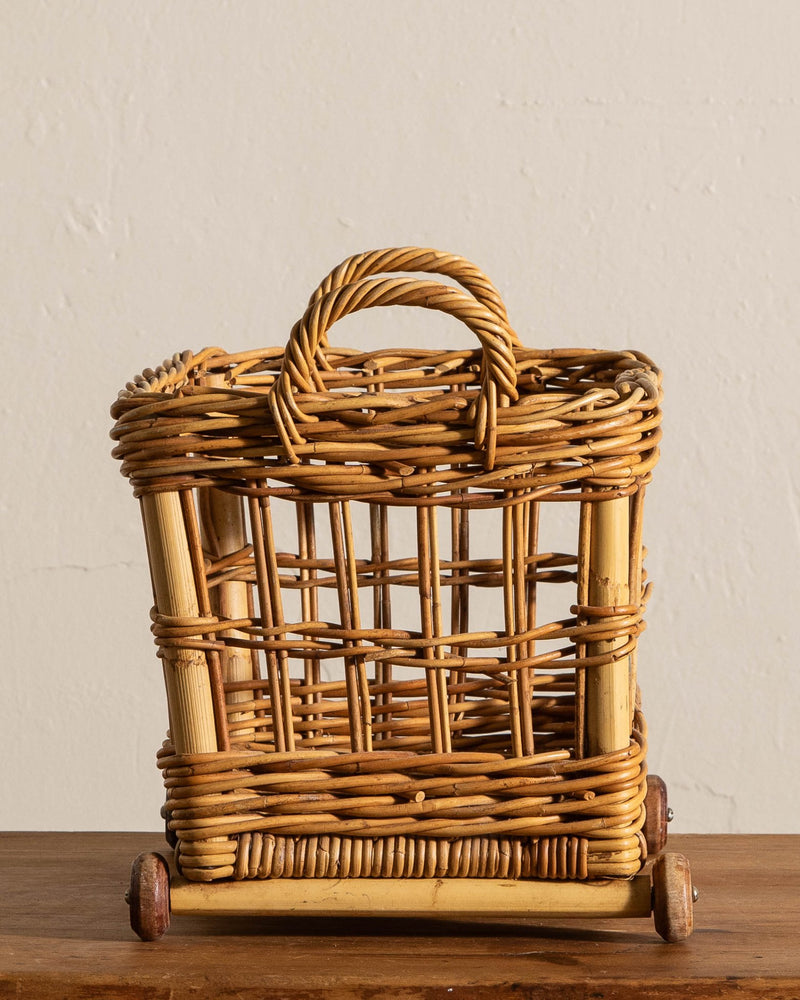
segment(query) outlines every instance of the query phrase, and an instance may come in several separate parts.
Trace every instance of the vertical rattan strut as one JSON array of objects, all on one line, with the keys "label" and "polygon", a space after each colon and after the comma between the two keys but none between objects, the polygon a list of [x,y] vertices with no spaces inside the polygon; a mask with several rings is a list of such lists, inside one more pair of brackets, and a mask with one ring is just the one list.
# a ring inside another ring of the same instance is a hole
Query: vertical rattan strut
[{"label": "vertical rattan strut", "polygon": [[[153,626],[166,677],[170,732],[159,758],[167,789],[166,809],[181,872],[188,882],[287,878],[588,880],[636,875],[645,860],[645,738],[636,685],[637,643],[647,594],[642,567],[643,496],[659,453],[661,374],[645,356],[631,351],[537,349],[522,346],[495,286],[472,264],[454,255],[403,247],[350,257],[320,284],[284,346],[230,354],[218,349],[180,355],[131,382],[114,405],[116,453],[141,500],[155,597]],[[331,326],[355,311],[405,305],[446,312],[468,328],[462,350],[381,346],[364,352],[330,345]],[[410,276],[414,271],[442,275],[456,284]]]}]

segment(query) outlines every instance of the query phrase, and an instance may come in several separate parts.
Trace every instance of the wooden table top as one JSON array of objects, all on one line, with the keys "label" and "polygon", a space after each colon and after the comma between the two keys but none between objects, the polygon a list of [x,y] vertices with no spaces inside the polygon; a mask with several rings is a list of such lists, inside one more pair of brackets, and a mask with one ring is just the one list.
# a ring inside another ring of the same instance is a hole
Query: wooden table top
[{"label": "wooden table top", "polygon": [[683,944],[667,945],[657,937],[649,920],[514,921],[225,918],[175,917],[167,935],[156,943],[143,944],[130,932],[123,893],[128,883],[131,859],[142,850],[166,850],[158,834],[0,833],[0,997],[20,998],[188,998],[354,1000],[367,997],[490,1000],[508,997],[544,1000],[701,997],[800,999],[800,836],[672,836],[668,848],[688,855],[701,897],[695,908],[695,934]]}]

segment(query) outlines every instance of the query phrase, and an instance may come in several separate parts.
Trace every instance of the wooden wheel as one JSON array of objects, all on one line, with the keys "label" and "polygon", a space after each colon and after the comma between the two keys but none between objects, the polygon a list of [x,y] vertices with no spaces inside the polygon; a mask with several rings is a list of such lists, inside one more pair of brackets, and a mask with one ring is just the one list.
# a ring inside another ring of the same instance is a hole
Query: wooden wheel
[{"label": "wooden wheel", "polygon": [[693,914],[694,892],[688,860],[682,855],[675,853],[667,853],[657,856],[652,870],[653,888],[653,904],[655,927],[659,935],[666,941],[672,943],[684,940],[693,932]]},{"label": "wooden wheel", "polygon": [[656,855],[664,849],[667,839],[667,825],[670,819],[667,797],[667,789],[663,780],[658,775],[648,775],[646,780],[647,788],[645,802],[645,811],[644,834],[649,854]]},{"label": "wooden wheel", "polygon": [[130,908],[130,923],[133,930],[142,940],[153,941],[161,937],[170,925],[170,893],[169,870],[166,862],[160,854],[150,852],[140,854],[132,863],[130,888],[125,898]]}]

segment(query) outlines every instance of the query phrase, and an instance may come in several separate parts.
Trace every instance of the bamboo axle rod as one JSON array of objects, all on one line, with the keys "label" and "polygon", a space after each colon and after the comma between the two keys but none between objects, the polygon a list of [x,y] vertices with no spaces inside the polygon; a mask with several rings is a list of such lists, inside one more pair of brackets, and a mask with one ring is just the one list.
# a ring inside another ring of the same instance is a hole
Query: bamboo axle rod
[{"label": "bamboo axle rod", "polygon": [[[177,491],[143,495],[141,499],[156,606],[160,613],[170,617],[199,618],[199,608],[189,547],[183,517],[180,497]],[[204,654],[198,650],[171,647],[164,650],[164,673],[170,713],[171,736],[177,753],[216,752],[218,748],[210,677]]]},{"label": "bamboo axle rod", "polygon": [[472,879],[468,878],[430,879],[355,878],[351,879],[272,879],[218,883],[193,883],[176,876],[171,881],[171,911],[177,915],[250,915],[377,916],[412,917],[436,915],[494,918],[516,915],[556,919],[576,917],[649,917],[651,913],[651,881],[649,875],[637,875],[630,879],[614,879],[600,882]]},{"label": "bamboo axle rod", "polygon": [[[629,602],[630,503],[627,497],[596,502],[592,510],[589,546],[588,594],[590,605],[597,607],[626,606]],[[622,749],[629,744],[631,715],[630,694],[630,665],[628,655],[613,662],[588,669],[586,679],[586,739],[588,755],[593,756]],[[606,639],[587,643],[588,656],[604,655],[626,644],[627,638],[621,637],[617,639]]]}]

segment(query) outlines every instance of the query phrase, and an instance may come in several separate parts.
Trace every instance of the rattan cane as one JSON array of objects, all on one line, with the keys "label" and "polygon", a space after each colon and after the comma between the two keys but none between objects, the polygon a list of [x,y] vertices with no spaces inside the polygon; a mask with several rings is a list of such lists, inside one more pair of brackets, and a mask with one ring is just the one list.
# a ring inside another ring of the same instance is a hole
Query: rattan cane
[{"label": "rattan cane", "polygon": [[[463,258],[427,249],[407,248],[361,254],[344,262],[320,284],[285,346],[230,354],[216,348],[179,355],[132,381],[113,404],[115,453],[142,504],[155,599],[151,622],[165,670],[171,733],[159,755],[180,868],[189,880],[333,877],[576,879],[632,875],[644,862],[645,733],[636,688],[636,652],[648,590],[642,568],[643,495],[658,456],[660,372],[639,352],[524,348],[510,326],[501,297],[483,274]],[[402,305],[447,312],[468,327],[461,351],[378,346],[368,352],[335,347],[328,340],[333,323],[359,310]],[[564,552],[549,540],[555,530],[573,541]],[[459,284],[413,276],[435,272]]]}]

